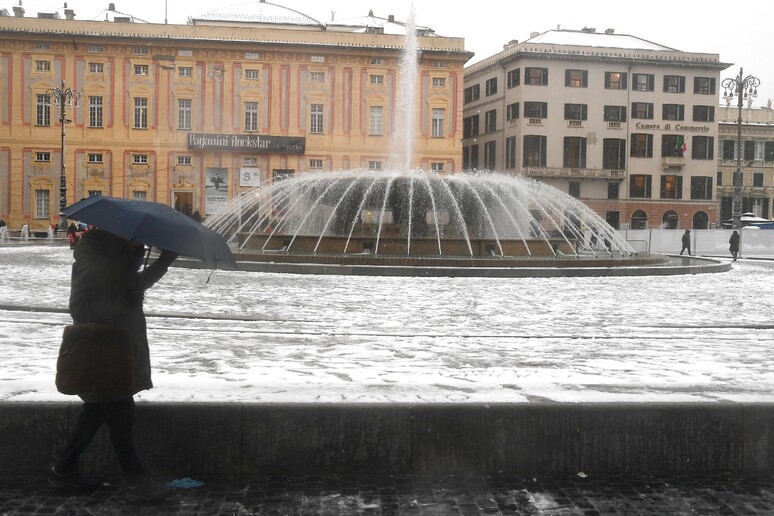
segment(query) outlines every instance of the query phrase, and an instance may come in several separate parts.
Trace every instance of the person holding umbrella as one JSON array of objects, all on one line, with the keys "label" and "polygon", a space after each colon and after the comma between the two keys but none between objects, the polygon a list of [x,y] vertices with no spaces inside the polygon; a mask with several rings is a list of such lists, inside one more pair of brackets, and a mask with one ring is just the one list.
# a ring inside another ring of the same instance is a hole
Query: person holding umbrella
[{"label": "person holding umbrella", "polygon": [[163,251],[154,263],[140,271],[145,249],[143,244],[132,242],[102,229],[93,229],[84,233],[74,250],[69,308],[74,324],[97,324],[127,331],[135,354],[132,383],[127,391],[122,393],[78,393],[83,402],[83,408],[68,443],[48,475],[50,485],[56,488],[93,489],[99,488],[99,483],[80,474],[78,464],[79,458],[102,425],[106,424],[125,479],[127,495],[131,498],[141,500],[161,500],[172,494],[172,489],[151,479],[149,470],[140,457],[134,443],[135,404],[133,395],[152,387],[149,352],[143,303],[144,292],[161,279],[177,256],[175,252]]}]

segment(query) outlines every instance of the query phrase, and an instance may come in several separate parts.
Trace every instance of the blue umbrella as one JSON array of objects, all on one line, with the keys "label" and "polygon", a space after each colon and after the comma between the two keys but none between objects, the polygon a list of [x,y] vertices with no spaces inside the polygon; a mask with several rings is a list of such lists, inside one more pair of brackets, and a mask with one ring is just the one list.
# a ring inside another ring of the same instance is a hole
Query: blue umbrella
[{"label": "blue umbrella", "polygon": [[192,218],[168,206],[159,203],[100,196],[91,196],[64,209],[60,215],[92,225],[128,240],[171,251],[200,260],[207,266],[225,269],[237,269],[236,261],[227,244],[221,235],[197,222]]}]

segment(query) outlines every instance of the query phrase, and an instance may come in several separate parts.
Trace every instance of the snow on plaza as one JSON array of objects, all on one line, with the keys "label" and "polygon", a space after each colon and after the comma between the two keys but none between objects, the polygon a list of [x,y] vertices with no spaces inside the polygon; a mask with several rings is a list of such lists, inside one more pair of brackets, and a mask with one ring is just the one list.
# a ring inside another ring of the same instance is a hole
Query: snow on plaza
[{"label": "snow on plaza", "polygon": [[[203,270],[174,268],[146,294],[145,305],[155,388],[137,395],[139,401],[302,403],[629,402],[774,402],[773,306],[771,284],[774,262],[742,259],[730,272],[698,275],[584,278],[431,278],[277,274],[218,270]],[[57,393],[54,383],[55,364],[63,327],[72,321],[67,312],[72,251],[63,245],[8,245],[0,247],[0,401],[64,401],[78,399]]]}]

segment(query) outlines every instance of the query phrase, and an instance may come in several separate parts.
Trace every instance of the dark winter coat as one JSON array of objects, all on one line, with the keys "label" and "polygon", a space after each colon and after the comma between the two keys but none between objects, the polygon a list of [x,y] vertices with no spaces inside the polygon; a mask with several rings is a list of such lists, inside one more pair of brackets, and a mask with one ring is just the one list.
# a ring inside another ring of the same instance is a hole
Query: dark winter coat
[{"label": "dark winter coat", "polygon": [[690,247],[690,234],[688,233],[684,233],[682,237],[682,245],[685,249],[686,248]]},{"label": "dark winter coat", "polygon": [[730,246],[729,248],[732,253],[734,252],[738,252],[739,250],[740,240],[740,236],[738,232],[734,232],[731,236],[729,242]]},{"label": "dark winter coat", "polygon": [[[144,292],[162,277],[176,257],[175,253],[164,251],[156,261],[142,271],[137,271],[142,259],[142,248],[136,253],[127,241],[108,232],[96,229],[84,233],[74,250],[75,261],[72,268],[69,308],[74,324],[97,323],[129,330],[136,351],[135,372],[135,382],[130,394],[152,388],[148,341],[146,333],[146,323],[143,307]],[[110,401],[97,396],[86,395],[81,397],[86,401]]]}]

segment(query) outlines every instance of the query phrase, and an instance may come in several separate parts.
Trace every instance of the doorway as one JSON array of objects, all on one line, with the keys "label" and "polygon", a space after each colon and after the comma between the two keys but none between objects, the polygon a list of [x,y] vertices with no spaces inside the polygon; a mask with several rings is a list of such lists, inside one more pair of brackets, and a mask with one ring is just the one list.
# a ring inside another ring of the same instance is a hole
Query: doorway
[{"label": "doorway", "polygon": [[175,210],[179,211],[190,217],[193,213],[193,192],[179,191],[175,191],[173,194],[173,203]]}]

